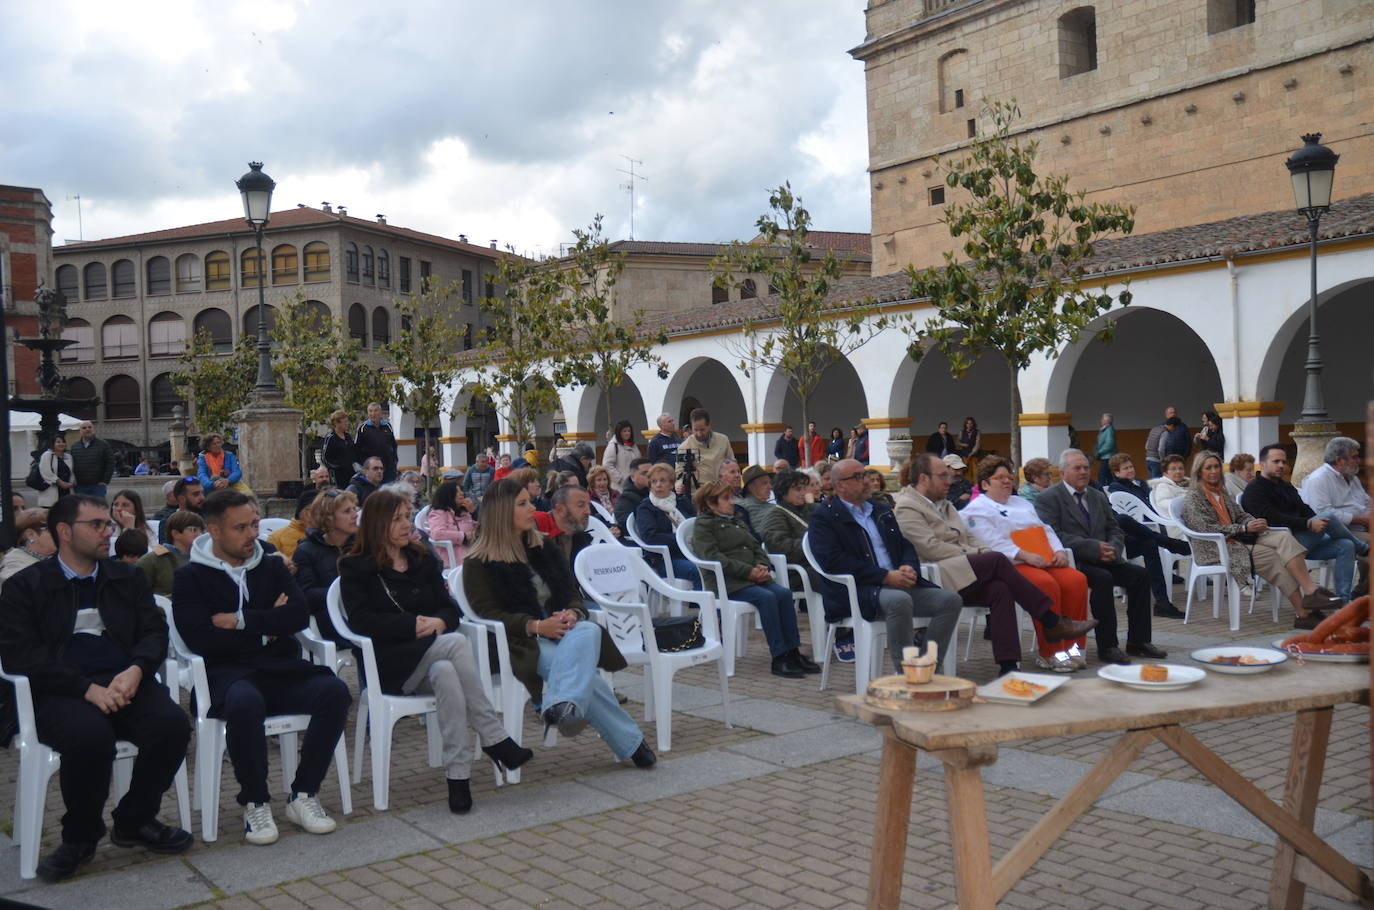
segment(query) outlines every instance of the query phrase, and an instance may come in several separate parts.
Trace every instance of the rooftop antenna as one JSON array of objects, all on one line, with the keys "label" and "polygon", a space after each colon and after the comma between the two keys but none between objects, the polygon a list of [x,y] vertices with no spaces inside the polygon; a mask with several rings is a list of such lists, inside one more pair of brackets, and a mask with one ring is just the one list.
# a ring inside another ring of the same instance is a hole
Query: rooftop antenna
[{"label": "rooftop antenna", "polygon": [[635,173],[636,165],[642,166],[644,162],[622,154],[621,157],[627,159],[628,169],[617,169],[620,173],[628,175],[629,179],[627,183],[620,185],[621,189],[629,191],[629,208],[630,216],[629,239],[634,240],[634,225],[636,180],[648,180],[644,175]]},{"label": "rooftop antenna", "polygon": [[81,195],[77,194],[73,194],[66,197],[68,201],[75,200],[78,206],[78,215],[79,241],[84,241],[84,230],[82,220]]}]

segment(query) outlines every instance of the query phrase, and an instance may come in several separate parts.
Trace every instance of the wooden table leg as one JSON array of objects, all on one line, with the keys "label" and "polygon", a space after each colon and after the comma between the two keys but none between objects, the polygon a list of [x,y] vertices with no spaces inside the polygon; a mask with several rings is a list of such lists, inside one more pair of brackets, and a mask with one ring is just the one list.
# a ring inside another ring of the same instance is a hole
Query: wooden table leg
[{"label": "wooden table leg", "polygon": [[896,739],[889,728],[883,728],[884,740],[876,807],[873,849],[870,872],[867,906],[870,910],[895,910],[899,907],[916,761],[916,749]]},{"label": "wooden table leg", "polygon": [[944,771],[948,802],[952,852],[955,866],[958,907],[962,910],[991,910],[996,906],[988,837],[984,794],[980,765],[988,763],[961,762],[957,765],[946,758]]},{"label": "wooden table leg", "polygon": [[[1314,822],[1333,714],[1331,707],[1298,711],[1296,715],[1285,788],[1283,807],[1305,827],[1311,828]],[[1293,876],[1298,854],[1287,841],[1279,839],[1269,892],[1269,907],[1275,910],[1302,910],[1307,886]]]}]

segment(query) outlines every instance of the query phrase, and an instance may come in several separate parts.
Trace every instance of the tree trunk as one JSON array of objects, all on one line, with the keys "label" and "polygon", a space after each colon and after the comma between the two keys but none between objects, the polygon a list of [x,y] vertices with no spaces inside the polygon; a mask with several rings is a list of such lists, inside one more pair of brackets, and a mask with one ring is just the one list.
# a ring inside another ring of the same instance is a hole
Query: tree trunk
[{"label": "tree trunk", "polygon": [[1010,372],[1011,376],[1009,393],[1010,405],[1009,423],[1010,431],[1010,457],[1013,467],[1013,474],[1022,465],[1019,415],[1021,411],[1021,397],[1019,392],[1018,371],[1012,366]]},{"label": "tree trunk", "polygon": [[809,419],[808,396],[801,398],[801,424],[802,428],[799,445],[803,468],[811,468],[810,451],[810,441],[806,435]]}]

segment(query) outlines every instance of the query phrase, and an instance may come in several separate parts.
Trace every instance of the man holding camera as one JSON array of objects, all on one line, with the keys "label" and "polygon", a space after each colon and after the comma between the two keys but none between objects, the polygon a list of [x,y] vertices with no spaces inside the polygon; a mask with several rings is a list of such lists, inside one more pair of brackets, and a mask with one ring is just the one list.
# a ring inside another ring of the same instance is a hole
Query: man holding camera
[{"label": "man holding camera", "polygon": [[696,486],[717,480],[720,464],[728,458],[734,458],[729,439],[725,435],[711,431],[710,415],[704,408],[696,408],[689,414],[692,433],[682,442],[677,451],[678,477],[680,482],[684,481],[686,454],[691,453]]}]

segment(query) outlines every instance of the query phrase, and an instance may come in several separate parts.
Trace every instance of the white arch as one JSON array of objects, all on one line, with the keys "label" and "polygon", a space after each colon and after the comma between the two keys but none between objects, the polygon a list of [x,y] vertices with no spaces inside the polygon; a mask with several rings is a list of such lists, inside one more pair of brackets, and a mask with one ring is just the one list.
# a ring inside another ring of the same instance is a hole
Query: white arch
[{"label": "white arch", "polygon": [[[1309,318],[1309,300],[1305,298],[1293,304],[1290,312],[1277,324],[1269,335],[1270,341],[1260,362],[1255,375],[1255,397],[1259,400],[1272,400],[1277,393],[1277,386],[1285,354],[1294,337],[1307,325]],[[1363,278],[1355,278],[1338,283],[1318,292],[1318,334],[1322,333],[1321,310],[1328,301],[1348,290],[1363,285],[1369,285],[1370,296],[1374,298],[1374,276]],[[1370,327],[1374,327],[1373,319]]]},{"label": "white arch", "polygon": [[713,354],[693,352],[689,350],[681,362],[675,365],[669,357],[670,375],[663,392],[659,407],[654,413],[655,419],[659,413],[667,412],[676,416],[682,398],[686,395],[689,384],[698,370],[708,362],[714,362],[720,365],[734,380],[736,388],[745,406],[745,411],[751,420],[756,418],[752,402],[751,390],[747,384],[749,380],[737,369],[733,369]]}]

